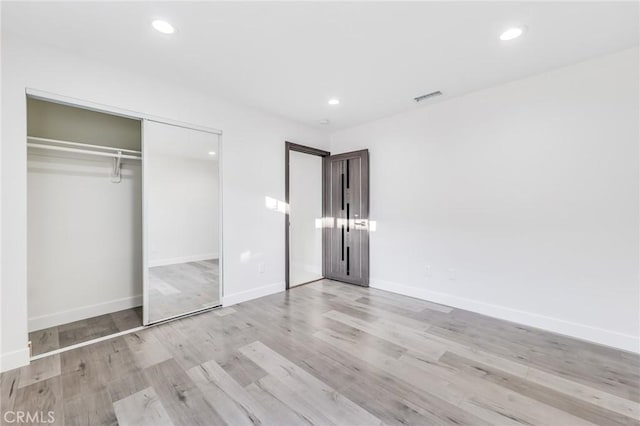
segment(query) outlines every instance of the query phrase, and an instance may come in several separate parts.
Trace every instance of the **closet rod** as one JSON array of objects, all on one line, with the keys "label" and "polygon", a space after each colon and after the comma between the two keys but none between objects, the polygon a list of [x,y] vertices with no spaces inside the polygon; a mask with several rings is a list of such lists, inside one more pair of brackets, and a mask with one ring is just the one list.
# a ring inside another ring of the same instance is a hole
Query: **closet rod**
[{"label": "closet rod", "polygon": [[73,148],[54,146],[47,145],[43,144],[33,143],[27,143],[27,147],[34,148],[77,153],[94,155],[114,158],[118,158],[136,160],[141,160],[141,157],[137,156],[122,154],[107,152],[103,152],[95,151]]},{"label": "closet rod", "polygon": [[89,144],[67,141],[54,139],[50,139],[31,136],[26,137],[28,140],[36,142],[53,143],[61,145],[74,146],[88,148],[92,148],[99,149],[107,151],[122,152],[126,152],[136,154],[141,154],[141,151],[132,150],[106,146]]}]

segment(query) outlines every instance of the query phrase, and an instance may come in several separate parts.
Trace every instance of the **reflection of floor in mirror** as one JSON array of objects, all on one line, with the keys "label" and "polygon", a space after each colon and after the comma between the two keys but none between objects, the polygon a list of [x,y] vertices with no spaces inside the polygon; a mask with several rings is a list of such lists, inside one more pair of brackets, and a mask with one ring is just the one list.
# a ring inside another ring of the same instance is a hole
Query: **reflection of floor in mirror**
[{"label": "reflection of floor in mirror", "polygon": [[201,309],[220,305],[219,288],[219,268],[218,259],[207,260],[153,267],[149,269],[149,315],[150,321],[155,321]]},{"label": "reflection of floor in mirror", "polygon": [[318,280],[322,278],[322,274],[309,270],[310,268],[301,267],[294,264],[292,264],[290,272],[290,288],[303,284]]},{"label": "reflection of floor in mirror", "polygon": [[29,334],[29,339],[32,343],[32,355],[34,356],[94,339],[106,336],[138,327],[142,325],[142,306],[85,319],[65,324],[31,332]]}]

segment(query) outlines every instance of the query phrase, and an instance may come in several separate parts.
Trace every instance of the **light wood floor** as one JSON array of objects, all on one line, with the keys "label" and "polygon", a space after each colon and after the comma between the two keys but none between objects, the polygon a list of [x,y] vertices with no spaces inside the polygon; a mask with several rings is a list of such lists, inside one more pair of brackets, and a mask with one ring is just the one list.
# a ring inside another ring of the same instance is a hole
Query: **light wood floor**
[{"label": "light wood floor", "polygon": [[35,331],[29,333],[29,339],[32,343],[32,355],[35,356],[58,349],[70,346],[97,338],[106,336],[138,327],[142,326],[142,307],[137,307],[116,312],[44,329]]},{"label": "light wood floor", "polygon": [[31,365],[1,375],[2,410],[54,411],[57,424],[186,425],[296,425],[300,424],[343,425],[405,424],[420,425],[461,424],[606,425],[639,424],[640,409],[639,356],[476,314],[376,290],[327,281],[321,281],[267,297],[155,327],[36,361]]}]

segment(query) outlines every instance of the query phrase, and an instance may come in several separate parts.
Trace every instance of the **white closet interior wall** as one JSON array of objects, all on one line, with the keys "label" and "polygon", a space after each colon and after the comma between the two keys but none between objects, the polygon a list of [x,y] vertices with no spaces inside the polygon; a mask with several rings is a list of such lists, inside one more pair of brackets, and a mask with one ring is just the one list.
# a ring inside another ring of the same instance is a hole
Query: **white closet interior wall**
[{"label": "white closet interior wall", "polygon": [[[113,158],[29,148],[28,154],[28,265],[28,303],[29,331],[36,330],[141,305],[142,301],[142,222],[141,161],[123,160],[121,183],[113,183],[110,178],[113,167]],[[140,121],[29,98],[28,103],[28,135],[32,136],[135,150],[141,150],[141,125]]]}]

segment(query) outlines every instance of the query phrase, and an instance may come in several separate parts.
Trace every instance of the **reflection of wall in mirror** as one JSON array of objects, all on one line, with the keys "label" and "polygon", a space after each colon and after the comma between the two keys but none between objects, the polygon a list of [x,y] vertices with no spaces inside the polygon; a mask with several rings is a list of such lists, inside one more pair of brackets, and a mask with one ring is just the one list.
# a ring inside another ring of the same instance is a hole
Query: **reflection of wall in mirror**
[{"label": "reflection of wall in mirror", "polygon": [[158,152],[149,160],[149,206],[149,222],[150,266],[164,265],[219,258],[219,187],[218,162],[205,151],[201,157],[167,155],[163,152]]}]

